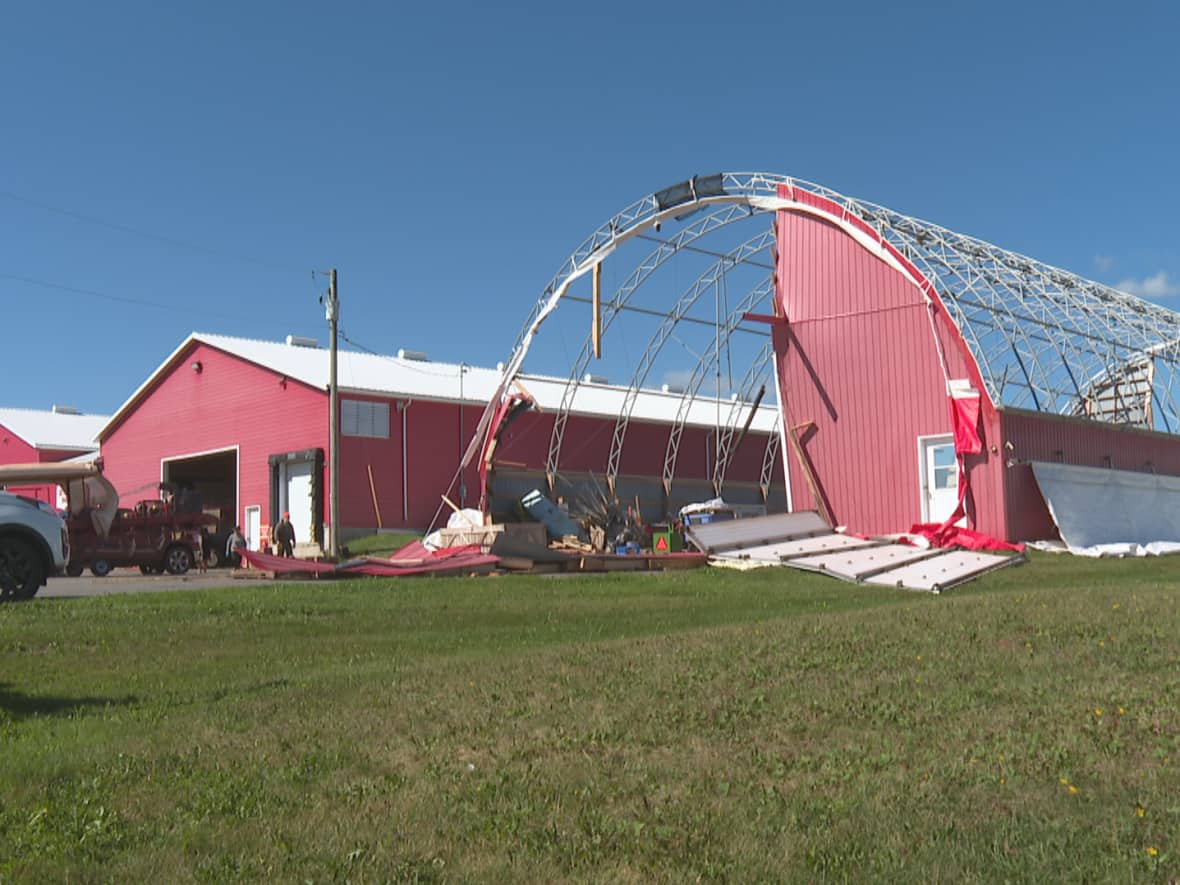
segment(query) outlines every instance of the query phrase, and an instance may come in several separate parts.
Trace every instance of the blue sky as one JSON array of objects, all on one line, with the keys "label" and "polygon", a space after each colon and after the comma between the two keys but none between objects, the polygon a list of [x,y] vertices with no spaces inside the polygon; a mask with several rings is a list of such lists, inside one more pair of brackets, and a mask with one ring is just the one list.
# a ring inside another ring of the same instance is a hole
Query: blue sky
[{"label": "blue sky", "polygon": [[505,357],[527,312],[548,280],[586,234],[632,200],[698,172],[762,170],[794,175],[940,224],[1172,305],[1180,303],[1180,258],[1172,209],[1179,199],[1176,41],[1180,14],[1170,5],[947,4],[633,3],[421,4],[177,3],[10,4],[0,15],[4,139],[0,139],[0,302],[5,320],[2,405],[41,408],[65,401],[90,412],[112,412],[192,330],[277,339],[289,333],[327,339],[315,269],[339,268],[343,328],[356,342],[375,350],[422,349],[437,359],[490,365]]}]

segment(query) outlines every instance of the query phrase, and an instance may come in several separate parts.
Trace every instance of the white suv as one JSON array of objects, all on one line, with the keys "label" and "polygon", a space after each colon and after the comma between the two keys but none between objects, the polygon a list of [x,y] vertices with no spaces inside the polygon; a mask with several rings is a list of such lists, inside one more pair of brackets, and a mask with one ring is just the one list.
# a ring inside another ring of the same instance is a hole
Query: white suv
[{"label": "white suv", "polygon": [[32,598],[45,583],[48,576],[61,573],[67,563],[69,554],[68,538],[65,523],[48,504],[0,491],[0,602]]}]

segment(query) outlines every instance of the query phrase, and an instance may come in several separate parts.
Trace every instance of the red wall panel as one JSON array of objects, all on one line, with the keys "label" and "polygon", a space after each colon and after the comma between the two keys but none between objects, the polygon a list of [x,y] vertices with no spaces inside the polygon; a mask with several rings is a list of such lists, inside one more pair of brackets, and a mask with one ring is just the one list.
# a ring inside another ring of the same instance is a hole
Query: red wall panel
[{"label": "red wall panel", "polygon": [[[1153,472],[1180,476],[1180,438],[1173,435],[1108,425],[1060,416],[1007,409],[1000,412],[1001,432],[1008,449],[1008,457],[1017,462],[1046,461],[1094,467],[1110,467],[1122,470]],[[1032,540],[1057,537],[1056,530],[1030,467],[1025,463],[1017,463],[1006,471],[1005,480],[1010,532],[1013,539]]]},{"label": "red wall panel", "polygon": [[[272,524],[278,516],[270,512],[268,456],[291,451],[328,447],[327,395],[203,344],[196,344],[180,355],[151,391],[103,440],[101,449],[106,475],[122,495],[160,481],[162,459],[239,446],[237,522],[243,523],[246,505],[261,505],[263,525]],[[143,491],[122,502],[126,505],[153,494]],[[191,368],[195,361],[202,365],[199,373]],[[329,489],[324,478],[325,499]]]},{"label": "red wall panel", "polygon": [[[937,336],[950,378],[969,378],[975,374],[954,326],[937,310],[933,330],[926,300],[908,279],[860,245],[840,227],[809,214],[780,211],[777,218],[778,242],[777,299],[788,324],[773,327],[788,422],[798,427],[804,448],[836,521],[860,532],[879,533],[905,530],[922,516],[918,437],[951,433],[951,422]],[[985,532],[1003,535],[1003,500],[994,496],[998,455],[990,450],[995,443],[994,414],[985,408],[980,427],[986,450],[967,464],[973,490],[969,511],[974,525]],[[789,459],[794,509],[816,507],[802,466],[793,455]]]}]

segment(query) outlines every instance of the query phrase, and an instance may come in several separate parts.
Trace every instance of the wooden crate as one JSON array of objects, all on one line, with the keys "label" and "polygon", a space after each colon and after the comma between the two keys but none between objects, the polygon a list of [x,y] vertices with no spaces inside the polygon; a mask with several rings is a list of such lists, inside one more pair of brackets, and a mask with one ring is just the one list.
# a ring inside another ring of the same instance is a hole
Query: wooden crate
[{"label": "wooden crate", "polygon": [[440,542],[443,547],[452,547],[478,545],[483,552],[487,552],[500,534],[504,531],[504,524],[496,524],[484,526],[467,526],[451,528],[443,528],[439,530]]}]

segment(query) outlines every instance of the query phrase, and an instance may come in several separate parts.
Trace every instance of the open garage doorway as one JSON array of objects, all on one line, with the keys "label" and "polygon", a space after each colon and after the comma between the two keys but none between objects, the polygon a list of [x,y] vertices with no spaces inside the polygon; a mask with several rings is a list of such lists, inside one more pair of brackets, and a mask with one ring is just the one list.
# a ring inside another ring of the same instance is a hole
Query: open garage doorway
[{"label": "open garage doorway", "polygon": [[180,512],[202,512],[215,516],[219,522],[207,534],[205,546],[207,558],[211,565],[219,565],[224,557],[226,540],[232,531],[237,511],[239,454],[237,447],[227,449],[166,458],[161,461],[161,480],[174,486],[175,504]]}]

